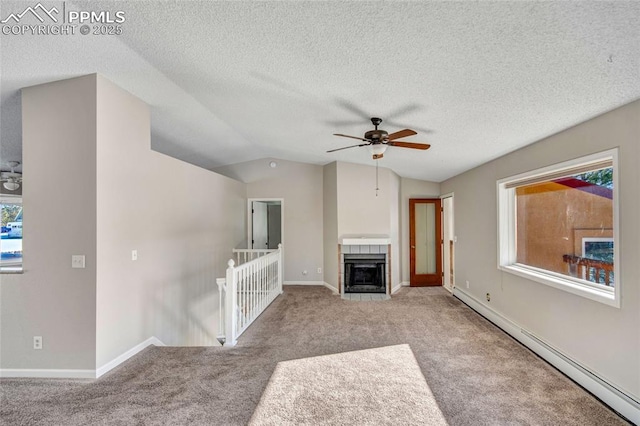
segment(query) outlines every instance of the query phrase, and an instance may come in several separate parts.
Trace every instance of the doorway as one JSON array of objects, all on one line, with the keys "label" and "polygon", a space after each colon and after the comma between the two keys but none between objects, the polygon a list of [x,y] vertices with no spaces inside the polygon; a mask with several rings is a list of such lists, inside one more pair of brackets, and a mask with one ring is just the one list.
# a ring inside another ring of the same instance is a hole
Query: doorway
[{"label": "doorway", "polygon": [[443,241],[442,236],[441,199],[409,199],[410,239],[410,286],[441,286],[443,282],[442,261],[442,249]]},{"label": "doorway", "polygon": [[248,199],[248,240],[247,247],[251,249],[277,249],[279,244],[283,241],[283,199]]}]

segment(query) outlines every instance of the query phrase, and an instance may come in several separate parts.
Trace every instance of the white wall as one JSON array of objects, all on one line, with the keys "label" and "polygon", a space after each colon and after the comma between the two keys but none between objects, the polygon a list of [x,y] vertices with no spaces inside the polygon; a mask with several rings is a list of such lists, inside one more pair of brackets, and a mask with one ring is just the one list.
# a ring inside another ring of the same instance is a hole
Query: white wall
[{"label": "white wall", "polygon": [[409,200],[412,198],[439,198],[440,194],[440,184],[438,183],[406,178],[401,178],[400,183],[400,220],[401,232],[400,245],[401,267],[401,280],[404,285],[409,285],[410,279],[410,262],[409,207]]},{"label": "white wall", "polygon": [[[324,272],[323,263],[323,170],[322,166],[268,158],[216,168],[216,172],[247,183],[247,198],[284,198],[282,214],[284,218],[283,240],[284,252],[284,281],[290,283],[323,283],[324,273],[317,273],[318,267]],[[272,161],[278,165],[274,169],[269,166]],[[302,271],[308,271],[305,276]]]},{"label": "white wall", "polygon": [[[95,370],[153,336],[170,345],[217,345],[217,277],[223,277],[231,250],[245,238],[246,189],[244,184],[150,150],[149,112],[145,104],[100,76],[92,75],[23,89],[23,152],[25,175],[29,182],[24,191],[24,274],[1,276],[1,369]],[[87,268],[70,269],[70,254],[85,254]],[[43,335],[44,350],[32,350],[33,335]],[[138,249],[138,261],[131,261],[131,249]]]},{"label": "white wall", "polygon": [[[640,185],[640,101],[637,101],[543,140],[441,183],[442,193],[455,192],[455,232],[458,238],[456,246],[456,285],[485,305],[537,336],[623,390],[640,400],[640,220],[640,198],[638,192]],[[616,277],[622,297],[621,309],[615,308],[504,272],[497,270],[497,238],[496,181],[502,178],[619,146],[619,178],[620,238],[616,248],[620,253],[621,277]],[[491,292],[491,302],[486,302],[485,295]],[[468,279],[471,287],[467,290],[464,284]]]},{"label": "white wall", "polygon": [[[24,217],[23,259],[24,273],[17,275],[1,275],[0,288],[0,367],[4,369],[58,369],[91,370],[95,368],[96,341],[96,285],[96,104],[95,75],[22,89],[23,171],[27,181],[23,193]],[[86,269],[71,269],[71,254],[84,254],[86,258]],[[33,339],[36,335],[43,336],[43,350],[33,350]]]}]

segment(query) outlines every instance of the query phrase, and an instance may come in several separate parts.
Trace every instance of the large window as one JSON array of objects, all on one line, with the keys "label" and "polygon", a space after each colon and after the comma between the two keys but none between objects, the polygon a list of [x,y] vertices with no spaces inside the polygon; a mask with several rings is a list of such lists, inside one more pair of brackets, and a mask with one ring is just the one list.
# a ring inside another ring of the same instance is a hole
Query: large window
[{"label": "large window", "polygon": [[617,150],[611,150],[498,181],[499,217],[499,268],[572,293],[619,307],[619,286],[617,236]]},{"label": "large window", "polygon": [[22,270],[22,238],[23,234],[22,219],[22,202],[20,198],[6,197],[0,198],[1,227],[0,238],[0,272],[18,272]]}]

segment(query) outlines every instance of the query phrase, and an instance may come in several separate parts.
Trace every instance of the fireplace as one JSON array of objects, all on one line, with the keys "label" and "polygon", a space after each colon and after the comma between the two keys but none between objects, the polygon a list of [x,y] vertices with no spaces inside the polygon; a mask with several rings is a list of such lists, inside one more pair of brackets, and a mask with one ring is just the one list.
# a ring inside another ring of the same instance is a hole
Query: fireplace
[{"label": "fireplace", "polygon": [[367,253],[365,254],[344,254],[344,293],[386,293],[386,254],[379,254]]}]

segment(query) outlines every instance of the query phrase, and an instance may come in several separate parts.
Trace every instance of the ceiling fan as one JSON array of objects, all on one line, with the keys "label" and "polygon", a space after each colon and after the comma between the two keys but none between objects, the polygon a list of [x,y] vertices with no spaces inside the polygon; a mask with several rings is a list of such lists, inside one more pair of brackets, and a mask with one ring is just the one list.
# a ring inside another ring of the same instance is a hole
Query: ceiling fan
[{"label": "ceiling fan", "polygon": [[10,167],[11,171],[9,172],[4,171],[0,172],[0,181],[3,182],[3,187],[8,190],[13,191],[17,190],[19,188],[22,181],[22,173],[15,172],[15,168],[19,166],[21,162],[15,161],[10,161],[6,164]]},{"label": "ceiling fan", "polygon": [[375,128],[365,133],[363,137],[359,137],[340,134],[333,134],[336,136],[351,138],[363,141],[364,143],[344,147],[327,151],[328,153],[355,147],[370,146],[374,161],[382,157],[388,146],[393,146],[397,147],[424,150],[431,148],[429,144],[397,141],[399,139],[418,134],[410,129],[405,129],[389,134],[384,130],[378,129],[378,125],[382,122],[382,118],[372,117],[371,121]]}]

